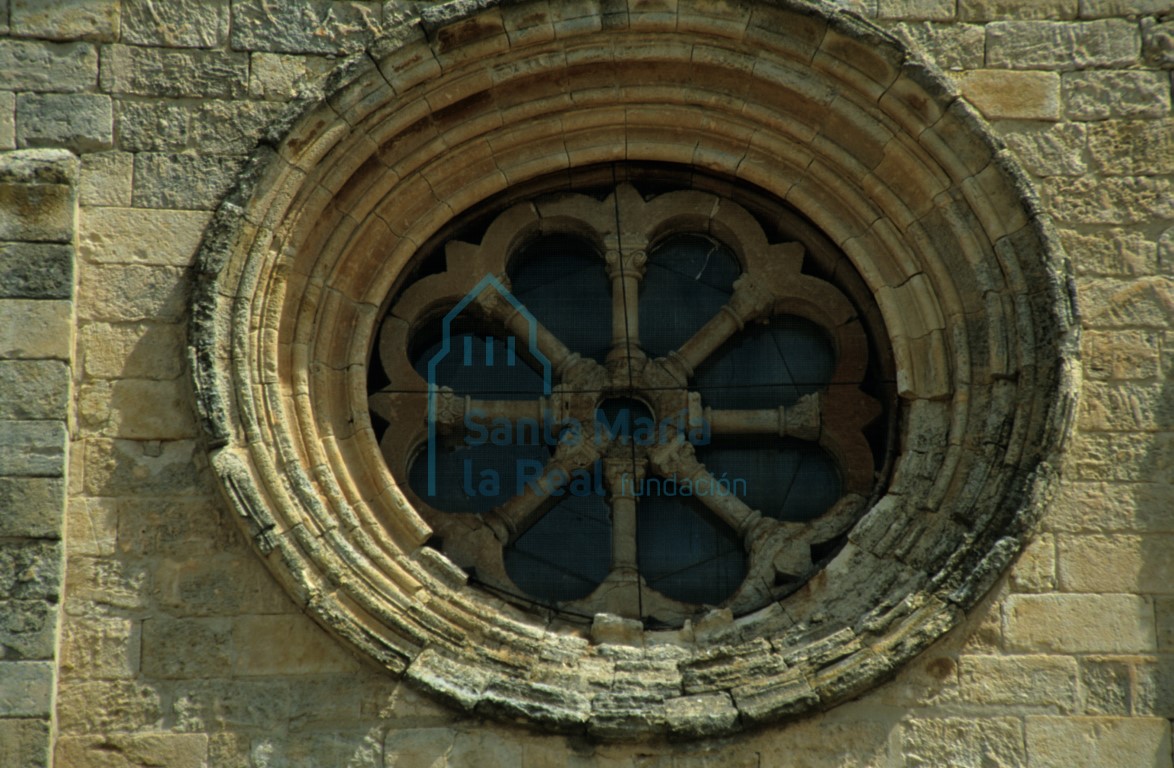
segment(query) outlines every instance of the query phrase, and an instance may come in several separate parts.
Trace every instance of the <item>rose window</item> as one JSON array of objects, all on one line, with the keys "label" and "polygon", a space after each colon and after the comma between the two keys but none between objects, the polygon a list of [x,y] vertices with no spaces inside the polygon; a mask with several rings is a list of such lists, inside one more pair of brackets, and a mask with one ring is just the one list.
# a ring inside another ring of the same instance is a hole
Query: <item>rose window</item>
[{"label": "rose window", "polygon": [[390,303],[378,338],[370,407],[382,427],[381,450],[400,487],[433,530],[431,542],[483,588],[529,608],[547,608],[572,621],[606,613],[668,627],[717,606],[742,615],[796,590],[835,553],[876,492],[886,455],[883,376],[856,302],[823,275],[802,241],[772,241],[748,209],[707,192],[686,189],[646,197],[626,183],[610,193],[549,195],[509,206],[478,232],[472,226],[436,247],[444,253],[424,258]]},{"label": "rose window", "polygon": [[1075,410],[1079,331],[1066,257],[1021,168],[949,80],[868,21],[815,4],[747,3],[493,3],[422,3],[288,106],[271,124],[207,229],[193,270],[189,359],[204,451],[232,515],[293,602],[359,655],[462,712],[595,739],[708,738],[833,707],[878,685],[964,620],[1018,554],[1050,500]]}]

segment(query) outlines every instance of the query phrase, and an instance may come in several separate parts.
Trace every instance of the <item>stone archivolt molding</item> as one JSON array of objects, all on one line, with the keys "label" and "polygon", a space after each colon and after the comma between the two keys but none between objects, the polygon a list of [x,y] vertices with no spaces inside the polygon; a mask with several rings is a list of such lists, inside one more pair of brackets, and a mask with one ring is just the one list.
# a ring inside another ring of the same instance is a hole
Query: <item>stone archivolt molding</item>
[{"label": "stone archivolt molding", "polygon": [[[450,3],[424,9],[344,66],[274,125],[210,227],[198,261],[191,336],[192,369],[211,460],[227,496],[274,574],[304,610],[368,658],[464,710],[602,738],[714,735],[835,705],[880,682],[959,622],[1016,555],[1046,502],[1073,410],[1076,325],[1065,261],[1046,218],[1013,161],[966,102],[887,34],[855,17],[800,3],[651,2],[586,2]],[[366,371],[379,320],[417,251],[457,215],[491,199],[527,199],[527,183],[562,175],[567,189],[599,183],[598,165],[658,162],[703,170],[711,193],[734,197],[741,186],[763,190],[798,209],[841,248],[874,295],[894,352],[902,415],[899,451],[887,491],[855,524],[842,551],[796,593],[739,618],[717,610],[672,632],[643,631],[632,621],[604,614],[584,633],[556,626],[468,585],[463,571],[426,544],[432,532],[389,473],[370,425]]]}]

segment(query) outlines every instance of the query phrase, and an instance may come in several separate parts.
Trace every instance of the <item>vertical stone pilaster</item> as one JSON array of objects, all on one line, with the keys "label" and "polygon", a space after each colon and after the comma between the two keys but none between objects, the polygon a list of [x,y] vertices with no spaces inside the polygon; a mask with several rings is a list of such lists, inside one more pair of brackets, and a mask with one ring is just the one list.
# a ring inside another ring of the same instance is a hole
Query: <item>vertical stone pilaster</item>
[{"label": "vertical stone pilaster", "polygon": [[54,699],[63,576],[62,546],[68,461],[69,405],[71,401],[75,231],[77,215],[78,159],[65,150],[26,150],[0,154],[0,615],[19,618],[0,625],[0,764],[32,767],[49,765],[54,724]]}]

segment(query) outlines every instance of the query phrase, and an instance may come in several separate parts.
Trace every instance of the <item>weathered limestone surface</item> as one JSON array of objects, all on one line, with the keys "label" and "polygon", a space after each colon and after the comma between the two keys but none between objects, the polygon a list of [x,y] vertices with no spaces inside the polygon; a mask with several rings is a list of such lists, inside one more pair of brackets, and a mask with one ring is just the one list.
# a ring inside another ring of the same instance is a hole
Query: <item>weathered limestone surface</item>
[{"label": "weathered limestone surface", "polygon": [[74,291],[74,249],[79,161],[67,151],[53,149],[19,151],[0,155],[0,185],[4,199],[0,225],[0,292],[0,761],[7,765],[48,766],[52,750],[53,704],[58,677],[57,642],[63,598],[63,539],[68,471],[67,428],[72,408],[72,310]]},{"label": "weathered limestone surface", "polygon": [[111,102],[108,96],[92,94],[20,94],[16,103],[18,147],[52,146],[64,147],[83,152],[110,148],[113,141],[113,123]]},{"label": "weathered limestone surface", "polygon": [[[0,766],[134,767],[419,766],[766,766],[1115,766],[1171,768],[1174,674],[1174,156],[1171,102],[1174,18],[1162,0],[879,0],[848,3],[956,77],[958,87],[1030,175],[1073,263],[1084,331],[1078,371],[1083,390],[1072,448],[1032,543],[957,628],[879,688],[828,712],[731,737],[692,742],[602,743],[582,734],[548,735],[452,709],[359,659],[307,617],[263,566],[220,497],[199,440],[186,353],[192,260],[215,210],[286,101],[317,87],[345,54],[362,51],[406,13],[399,2],[300,0],[0,0],[0,150],[0,254]],[[705,11],[738,17],[737,5],[696,0],[550,3],[506,5],[463,32],[489,52],[506,39],[555,39],[558,33]],[[664,717],[702,732],[724,733],[734,712],[720,695],[678,698]],[[640,648],[622,662],[646,668],[651,691],[672,680],[675,668]],[[395,77],[436,71],[439,41]],[[459,1],[433,13],[436,20],[459,15]],[[910,532],[910,559],[928,555]]]}]

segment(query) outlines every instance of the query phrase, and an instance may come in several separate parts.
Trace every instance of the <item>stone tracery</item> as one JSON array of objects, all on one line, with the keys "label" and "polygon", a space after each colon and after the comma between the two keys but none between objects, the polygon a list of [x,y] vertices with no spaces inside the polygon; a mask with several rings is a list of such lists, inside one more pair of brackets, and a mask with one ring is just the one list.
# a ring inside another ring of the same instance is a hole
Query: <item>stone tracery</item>
[{"label": "stone tracery", "polygon": [[[391,424],[380,444],[390,467],[456,563],[475,572],[480,582],[508,594],[521,594],[503,564],[503,551],[529,529],[562,494],[569,479],[602,461],[611,510],[612,562],[609,576],[589,595],[559,607],[585,617],[604,612],[679,625],[699,607],[673,600],[649,585],[637,569],[635,488],[624,477],[655,475],[701,488],[719,483],[697,457],[688,432],[673,426],[651,445],[613,442],[601,437],[559,443],[539,483],[481,515],[449,514],[428,502],[436,493],[411,493],[407,469],[422,443],[434,441],[436,433],[460,436],[472,413],[503,420],[567,421],[590,426],[600,402],[610,397],[637,397],[650,405],[656,422],[668,426],[674,413],[717,435],[794,437],[816,443],[833,456],[842,477],[844,494],[825,514],[806,522],[788,522],[749,506],[734,493],[699,493],[695,497],[742,541],[750,568],[739,590],[722,605],[740,615],[796,589],[815,571],[811,548],[839,539],[858,518],[874,490],[874,455],[861,430],[880,414],[880,404],[859,390],[867,366],[868,344],[854,307],[833,285],[801,273],[804,247],[793,242],[770,245],[759,224],[740,206],[710,194],[693,191],[670,192],[645,201],[631,185],[623,185],[602,201],[579,194],[514,206],[493,221],[479,247],[452,240],[446,245],[448,270],[414,282],[390,308],[379,356],[390,385],[370,398],[373,410]],[[611,346],[603,364],[573,352],[513,300],[505,301],[496,289],[476,294],[470,309],[478,310],[490,327],[516,334],[520,344],[539,351],[559,379],[550,397],[533,400],[487,400],[459,395],[419,375],[408,355],[410,333],[430,316],[468,300],[484,282],[481,274],[506,276],[514,247],[536,237],[565,231],[582,233],[601,246],[611,289]],[[746,410],[703,407],[701,393],[688,387],[696,369],[750,324],[783,314],[805,317],[828,331],[837,361],[826,383],[791,406]],[[675,230],[720,233],[738,244],[736,255],[742,269],[728,303],[679,347],[656,359],[640,349],[638,298],[650,247]]]}]

